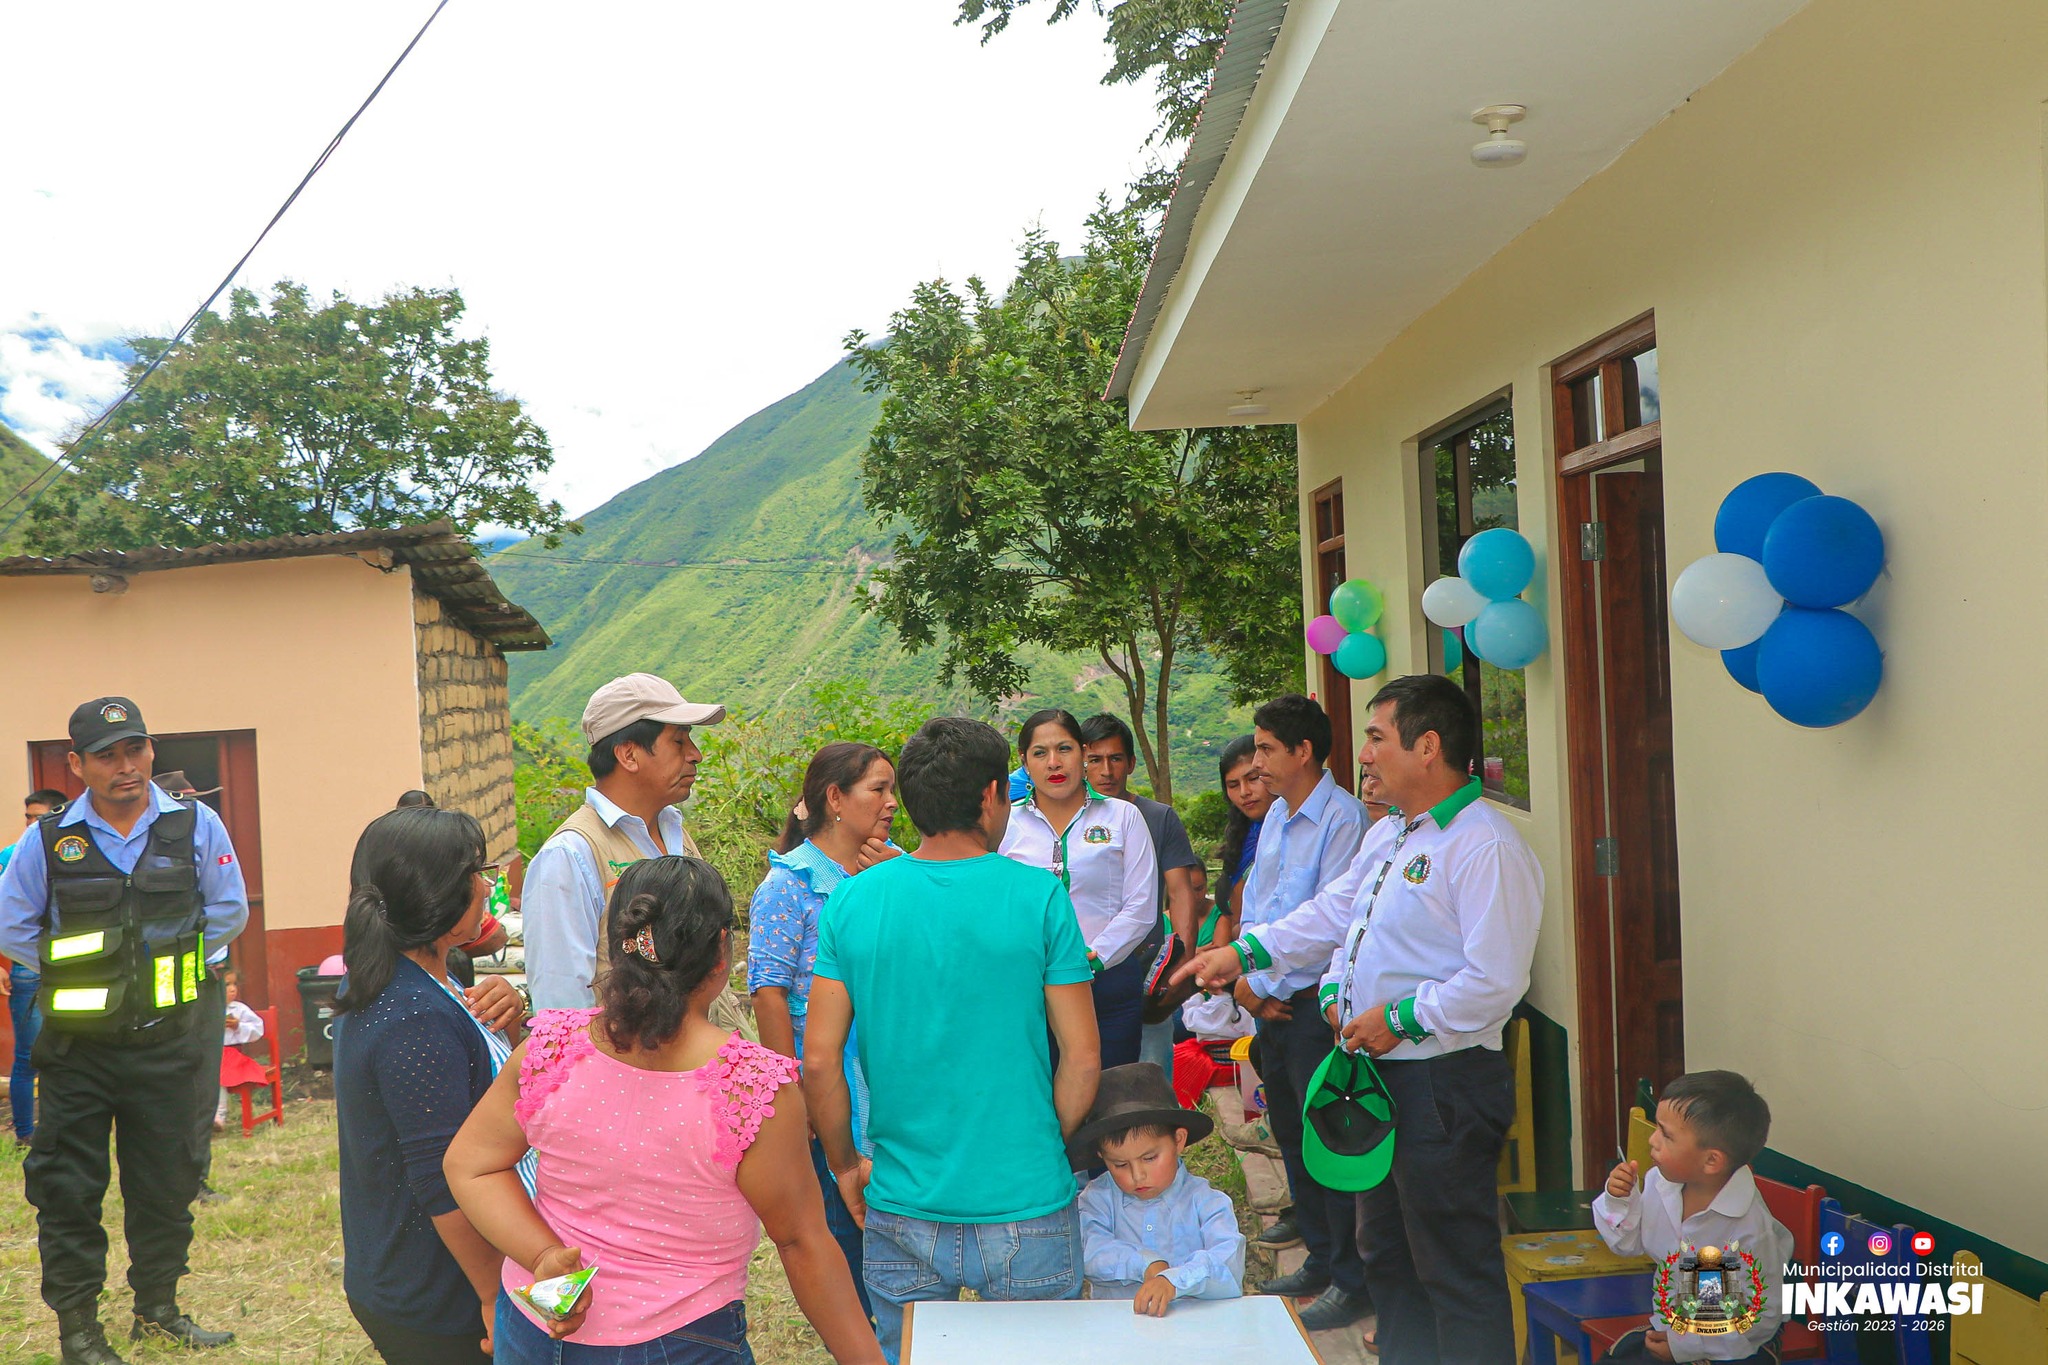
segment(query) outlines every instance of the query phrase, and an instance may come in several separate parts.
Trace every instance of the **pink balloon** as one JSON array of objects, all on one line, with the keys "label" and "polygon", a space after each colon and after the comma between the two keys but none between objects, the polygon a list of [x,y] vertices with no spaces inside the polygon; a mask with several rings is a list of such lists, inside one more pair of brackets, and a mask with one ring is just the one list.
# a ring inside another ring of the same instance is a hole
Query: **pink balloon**
[{"label": "pink balloon", "polygon": [[1346,627],[1334,617],[1326,614],[1316,617],[1306,625],[1305,638],[1311,649],[1317,653],[1326,655],[1332,653],[1344,639],[1347,633]]}]

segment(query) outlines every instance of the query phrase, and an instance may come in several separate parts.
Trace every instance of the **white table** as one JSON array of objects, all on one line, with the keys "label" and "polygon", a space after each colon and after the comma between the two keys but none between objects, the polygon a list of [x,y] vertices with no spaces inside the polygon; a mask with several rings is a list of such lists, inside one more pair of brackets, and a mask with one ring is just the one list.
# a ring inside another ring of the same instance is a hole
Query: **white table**
[{"label": "white table", "polygon": [[901,1365],[1084,1365],[1088,1362],[1148,1365],[1321,1365],[1287,1298],[1259,1295],[1230,1300],[1177,1300],[1163,1319],[1135,1314],[1129,1301],[930,1302],[907,1305]]}]

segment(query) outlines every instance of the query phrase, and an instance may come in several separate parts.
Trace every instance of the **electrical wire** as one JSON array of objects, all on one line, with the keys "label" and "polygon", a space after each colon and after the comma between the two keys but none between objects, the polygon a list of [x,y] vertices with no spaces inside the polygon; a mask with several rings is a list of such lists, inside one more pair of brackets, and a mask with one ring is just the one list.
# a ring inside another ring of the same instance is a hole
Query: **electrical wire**
[{"label": "electrical wire", "polygon": [[361,104],[330,140],[244,253],[156,356],[109,407],[90,423],[55,462],[0,501],[0,511],[26,495],[28,501],[0,531],[0,541],[4,541],[91,441],[150,378],[227,289],[281,219],[325,165],[360,118],[375,101],[451,0],[440,0],[423,24]]}]

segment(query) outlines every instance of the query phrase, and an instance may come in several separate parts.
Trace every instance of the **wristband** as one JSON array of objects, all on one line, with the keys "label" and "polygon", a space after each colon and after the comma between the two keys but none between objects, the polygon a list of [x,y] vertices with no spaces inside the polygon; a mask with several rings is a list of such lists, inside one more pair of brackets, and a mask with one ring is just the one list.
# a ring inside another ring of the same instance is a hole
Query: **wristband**
[{"label": "wristband", "polygon": [[1383,1018],[1389,1030],[1399,1039],[1404,1042],[1412,1042],[1405,1030],[1399,1017],[1397,1006],[1395,1002],[1388,1002],[1383,1009]]},{"label": "wristband", "polygon": [[1249,975],[1255,970],[1250,956],[1245,947],[1242,939],[1231,942],[1230,946],[1236,955],[1240,964],[1242,975]]},{"label": "wristband", "polygon": [[1390,1010],[1401,1020],[1401,1032],[1413,1042],[1420,1042],[1431,1036],[1430,1031],[1421,1025],[1416,1010],[1415,997],[1411,995],[1390,1006]]},{"label": "wristband", "polygon": [[1244,944],[1251,960],[1260,969],[1272,968],[1272,957],[1255,935],[1245,934],[1237,942]]},{"label": "wristband", "polygon": [[1322,1009],[1326,1010],[1338,1002],[1341,988],[1332,982],[1321,987],[1319,994],[1319,1004]]}]

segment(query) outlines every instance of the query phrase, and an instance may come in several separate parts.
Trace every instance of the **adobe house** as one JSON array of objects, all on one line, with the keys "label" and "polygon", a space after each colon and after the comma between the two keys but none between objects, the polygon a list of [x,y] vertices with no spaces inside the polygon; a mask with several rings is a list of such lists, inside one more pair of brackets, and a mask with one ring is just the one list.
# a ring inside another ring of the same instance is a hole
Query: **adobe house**
[{"label": "adobe house", "polygon": [[[2048,509],[2048,215],[2043,209],[2048,7],[2034,0],[1731,0],[1725,3],[1502,5],[1485,0],[1248,0],[1240,5],[1111,386],[1140,430],[1265,421],[1297,424],[1304,605],[1312,616],[1346,575],[1383,589],[1388,672],[1354,684],[1310,656],[1311,685],[1357,714],[1379,680],[1448,670],[1484,699],[1488,793],[1522,829],[1545,867],[1548,897],[1531,990],[1540,1167],[1549,1186],[1592,1185],[1613,1160],[1639,1080],[1722,1066],[1751,1076],[1776,1116],[1762,1174],[1825,1185],[1849,1209],[1982,1252],[1990,1275],[2032,1296],[2048,1289],[2046,993],[2048,842],[2040,836],[2039,615],[2048,591],[2040,528]],[[1671,585],[1715,547],[1715,511],[1733,487],[1770,470],[1795,473],[1868,509],[1885,535],[1887,571],[1852,610],[1883,647],[1883,684],[1863,713],[1831,729],[1794,726],[1667,623]],[[1520,671],[1457,662],[1419,604],[1469,534],[1488,524],[1516,527],[1537,550],[1529,601],[1548,623],[1549,651]]]},{"label": "adobe house", "polygon": [[287,1055],[299,1046],[301,1031],[296,971],[340,950],[351,853],[360,830],[407,789],[424,788],[443,807],[468,811],[482,823],[492,857],[510,853],[517,843],[505,652],[546,648],[550,638],[530,614],[505,599],[466,538],[443,520],[423,525],[207,546],[0,559],[0,612],[10,644],[9,684],[0,691],[0,753],[19,756],[11,802],[36,787],[80,791],[67,766],[66,720],[78,701],[109,693],[132,697],[156,737],[156,772],[181,770],[225,820],[250,886],[251,922],[232,950],[247,1002],[278,1007]]}]

